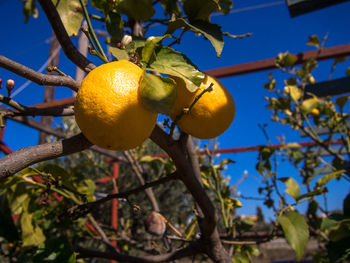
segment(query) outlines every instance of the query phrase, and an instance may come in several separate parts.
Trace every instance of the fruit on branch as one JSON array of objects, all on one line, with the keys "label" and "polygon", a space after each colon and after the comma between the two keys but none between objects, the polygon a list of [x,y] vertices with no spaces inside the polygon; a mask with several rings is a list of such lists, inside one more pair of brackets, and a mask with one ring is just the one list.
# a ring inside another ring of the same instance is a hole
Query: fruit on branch
[{"label": "fruit on branch", "polygon": [[147,231],[148,232],[153,235],[160,236],[162,236],[164,233],[166,229],[166,223],[164,217],[160,214],[158,212],[152,211],[146,218],[144,223]]},{"label": "fruit on branch", "polygon": [[103,148],[120,151],[131,149],[143,143],[150,135],[156,123],[157,118],[157,114],[145,108],[140,101],[139,90],[140,81],[143,71],[140,67],[126,60],[121,60],[102,65],[91,71],[84,79],[78,92],[75,104],[75,116],[77,124],[83,133],[90,142]]},{"label": "fruit on branch", "polygon": [[174,108],[170,116],[174,121],[178,115],[179,116],[184,109],[186,110],[195,100],[197,96],[210,86],[213,82],[212,90],[204,93],[195,103],[191,110],[180,118],[177,123],[178,127],[183,131],[197,138],[204,139],[210,139],[218,136],[224,132],[230,125],[234,119],[235,111],[235,104],[232,96],[225,86],[217,80],[212,77],[207,75],[200,87],[197,91],[192,93],[185,87],[185,83],[180,79],[176,78],[178,88],[177,91],[177,98]]}]

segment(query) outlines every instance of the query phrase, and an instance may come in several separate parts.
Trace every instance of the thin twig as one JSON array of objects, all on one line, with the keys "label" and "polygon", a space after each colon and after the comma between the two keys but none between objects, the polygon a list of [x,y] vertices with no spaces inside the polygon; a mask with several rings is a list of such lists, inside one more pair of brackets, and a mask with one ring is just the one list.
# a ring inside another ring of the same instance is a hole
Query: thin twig
[{"label": "thin twig", "polygon": [[188,108],[184,108],[181,113],[177,116],[176,117],[174,121],[172,122],[170,130],[170,137],[172,137],[175,127],[178,122],[185,114],[189,114],[191,110],[200,98],[207,92],[211,92],[213,89],[213,84],[212,82],[209,86],[209,87],[206,88],[198,95],[196,97],[189,107]]},{"label": "thin twig", "polygon": [[0,55],[0,67],[4,68],[18,75],[34,82],[39,85],[46,86],[65,86],[70,88],[74,91],[77,91],[80,85],[80,84],[73,79],[69,76],[65,76],[49,75],[38,72],[35,71],[4,56]]}]

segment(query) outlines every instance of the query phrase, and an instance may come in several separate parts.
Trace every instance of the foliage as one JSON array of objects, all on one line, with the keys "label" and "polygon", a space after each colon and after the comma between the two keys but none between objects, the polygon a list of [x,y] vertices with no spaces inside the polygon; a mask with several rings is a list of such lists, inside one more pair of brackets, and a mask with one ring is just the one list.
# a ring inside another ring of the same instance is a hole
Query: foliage
[{"label": "foliage", "polygon": [[[284,81],[284,90],[279,90],[273,75],[269,74],[269,82],[264,87],[272,93],[272,97],[266,97],[268,104],[268,109],[272,111],[272,120],[289,126],[314,141],[305,150],[300,144],[280,142],[285,145],[278,149],[267,146],[260,149],[257,170],[264,178],[264,185],[259,189],[259,193],[265,195],[265,205],[275,211],[279,225],[281,226],[288,242],[295,251],[298,259],[302,257],[310,233],[317,238],[319,242],[325,244],[323,252],[319,251],[314,256],[315,262],[342,262],[349,259],[348,246],[340,245],[346,243],[350,236],[349,231],[347,209],[349,196],[345,198],[343,211],[336,215],[328,211],[326,207],[322,207],[319,196],[326,198],[328,190],[328,185],[331,180],[343,180],[349,181],[349,128],[346,122],[348,115],[344,110],[350,97],[341,95],[336,97],[325,96],[321,97],[309,92],[310,85],[314,84],[315,80],[312,74],[317,66],[317,57],[308,58],[300,67],[294,65],[296,61],[294,56],[287,52],[278,54],[276,64],[282,72],[288,74],[289,78]],[[277,156],[287,161],[297,169],[299,178],[287,177],[278,177],[277,170],[278,165]],[[311,36],[307,44],[316,47],[319,54],[323,47],[325,40],[321,43],[317,36]],[[305,217],[295,210],[296,205],[308,201],[308,210]],[[279,189],[278,181],[283,182],[286,188],[284,192],[293,199],[286,197]],[[336,64],[347,60],[343,58],[334,60],[331,71],[332,75]],[[332,147],[332,140],[343,144],[342,149]],[[279,197],[279,208],[275,203],[273,195]],[[320,213],[325,214],[324,218],[320,218]],[[302,180],[302,186],[297,182]]]},{"label": "foliage", "polygon": [[[110,247],[110,241],[117,241],[119,252],[123,255],[161,254],[185,247],[186,243],[208,239],[203,233],[203,218],[199,209],[184,184],[178,180],[167,182],[134,194],[127,193],[150,182],[154,183],[176,173],[177,169],[172,159],[164,157],[164,153],[151,141],[142,146],[117,156],[123,160],[119,167],[119,177],[117,182],[111,173],[112,163],[103,156],[88,150],[63,158],[29,167],[16,174],[0,181],[0,207],[2,214],[0,218],[0,251],[3,258],[19,262],[79,262],[77,251],[80,247],[87,247],[101,252]],[[310,236],[315,236],[323,249],[314,256],[316,262],[344,262],[349,259],[350,225],[350,194],[344,200],[343,211],[333,214],[320,204],[319,197],[326,197],[330,180],[349,180],[350,132],[345,123],[349,115],[343,111],[348,104],[349,96],[329,97],[319,97],[308,92],[309,85],[316,83],[312,74],[317,66],[317,57],[310,58],[300,67],[295,66],[296,58],[287,52],[276,56],[276,67],[289,75],[282,90],[278,89],[278,83],[272,74],[268,74],[269,82],[263,87],[274,94],[266,99],[273,120],[301,131],[315,142],[305,149],[300,145],[291,143],[277,149],[268,145],[260,148],[256,169],[263,178],[263,185],[258,189],[267,207],[274,209],[276,220],[270,224],[265,223],[260,210],[257,223],[249,218],[242,218],[236,215],[236,210],[243,205],[237,198],[236,186],[230,187],[225,172],[225,167],[234,162],[228,159],[218,162],[212,150],[207,147],[206,155],[199,157],[200,178],[196,178],[213,202],[220,215],[213,228],[218,228],[220,238],[233,262],[249,262],[259,254],[256,244],[271,241],[282,230],[288,243],[295,251],[298,261],[302,258]],[[145,72],[141,87],[157,86],[157,94],[173,94],[174,78],[181,78],[189,91],[195,92],[203,81],[204,75],[186,55],[171,47],[181,43],[184,34],[191,32],[210,41],[219,58],[223,48],[223,35],[235,37],[228,33],[223,34],[220,27],[209,20],[213,11],[228,14],[232,6],[232,0],[137,0],[87,0],[52,0],[69,36],[77,35],[80,29],[90,40],[90,54],[96,56],[107,64],[108,60],[91,24],[105,27],[109,35],[106,42],[114,60],[127,59],[139,65]],[[159,237],[145,232],[144,221],[148,215],[156,209],[155,202],[159,205],[159,214],[167,225],[165,233]],[[296,169],[300,178],[280,177],[277,172],[278,155],[290,162]],[[36,17],[38,13],[35,0],[23,0],[23,10],[26,22],[30,16]],[[118,199],[118,230],[110,226],[110,199]],[[65,134],[70,135],[78,132],[74,119],[63,120]],[[244,240],[246,232],[255,232],[262,229],[268,233],[260,240]],[[161,98],[162,103],[151,109],[168,114],[172,101]],[[163,35],[150,37],[147,30],[156,23],[164,26]],[[324,45],[316,36],[311,36],[307,44],[316,47],[319,55]],[[335,139],[341,141],[345,150],[345,157],[330,146],[330,142]],[[297,211],[298,205],[308,201],[308,210],[306,216]],[[205,251],[197,261],[207,261],[211,252]],[[344,62],[346,58],[337,58],[332,65],[331,75],[338,63]],[[102,178],[110,178],[109,183],[100,185],[95,182]],[[156,17],[156,6],[164,12],[161,18]],[[327,135],[319,135],[316,131],[321,128],[327,129]],[[87,20],[88,28],[80,28],[83,19]],[[146,106],[151,108],[155,104],[143,99]],[[119,199],[109,193],[125,194]],[[279,190],[281,183],[286,187],[284,193]],[[276,206],[275,195],[280,200]],[[178,141],[185,137],[182,132]],[[324,219],[319,216],[320,212],[324,213]],[[331,157],[323,158],[325,152]],[[184,149],[183,155],[190,158]],[[170,128],[165,121],[164,126]]]}]

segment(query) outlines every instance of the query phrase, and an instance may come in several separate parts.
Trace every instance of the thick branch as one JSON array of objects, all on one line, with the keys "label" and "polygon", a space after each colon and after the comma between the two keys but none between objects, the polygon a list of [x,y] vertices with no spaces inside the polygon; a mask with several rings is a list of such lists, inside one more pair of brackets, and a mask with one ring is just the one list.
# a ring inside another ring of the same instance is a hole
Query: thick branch
[{"label": "thick branch", "polygon": [[89,148],[92,144],[85,138],[83,134],[79,134],[70,138],[59,141],[39,145],[21,149],[6,156],[0,159],[0,179],[5,178],[14,174],[31,165],[42,161],[54,159],[63,156],[78,152]]},{"label": "thick branch", "polygon": [[222,245],[217,228],[217,215],[215,207],[202,186],[199,168],[195,162],[199,162],[193,156],[194,150],[188,147],[187,141],[180,140],[176,142],[171,139],[169,135],[164,132],[159,126],[156,126],[151,135],[150,138],[164,150],[167,152],[174,162],[181,179],[193,197],[203,214],[203,218],[200,223],[204,251],[210,258],[216,262],[226,263],[231,262],[231,258]]},{"label": "thick branch", "polygon": [[186,247],[182,249],[169,253],[160,255],[149,255],[141,257],[137,257],[133,256],[125,255],[115,252],[104,252],[81,248],[75,250],[79,253],[78,257],[85,258],[89,258],[93,257],[118,260],[116,261],[121,262],[136,262],[140,263],[161,262],[167,262],[186,257],[189,257],[197,253],[200,248],[200,242],[193,242]]},{"label": "thick branch", "polygon": [[59,15],[52,1],[42,0],[38,0],[47,17],[64,52],[69,59],[76,65],[86,72],[88,72],[95,68],[95,65],[93,64],[76,49],[68,35],[63,24]]},{"label": "thick branch", "polygon": [[70,88],[75,91],[77,91],[79,87],[79,83],[77,82],[69,76],[65,76],[49,75],[38,72],[35,71],[4,56],[0,55],[0,67],[4,68],[16,74],[32,81],[39,85],[58,86],[65,86]]}]

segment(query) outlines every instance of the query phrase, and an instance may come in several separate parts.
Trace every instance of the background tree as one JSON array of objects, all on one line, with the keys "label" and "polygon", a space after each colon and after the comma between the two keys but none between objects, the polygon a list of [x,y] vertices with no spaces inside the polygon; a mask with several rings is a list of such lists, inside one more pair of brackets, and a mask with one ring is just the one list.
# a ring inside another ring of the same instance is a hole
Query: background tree
[{"label": "background tree", "polygon": [[[90,261],[94,258],[133,262],[159,262],[172,261],[187,257],[193,260],[211,260],[215,262],[249,262],[252,256],[259,253],[254,245],[270,241],[283,231],[288,242],[295,251],[298,259],[302,257],[310,233],[320,238],[321,254],[316,255],[315,259],[331,262],[348,258],[348,228],[348,197],[344,202],[343,214],[333,215],[327,212],[325,219],[318,218],[317,210],[324,210],[317,201],[317,196],[325,194],[327,182],[342,177],[347,171],[347,159],[332,150],[328,144],[329,139],[318,138],[311,130],[309,122],[340,131],[340,138],[346,145],[349,133],[342,125],[346,115],[343,110],[348,98],[324,99],[308,94],[305,89],[307,84],[314,82],[311,73],[316,63],[317,58],[310,59],[300,68],[293,69],[294,57],[289,54],[280,54],[275,61],[283,71],[292,74],[293,78],[286,81],[286,89],[278,91],[273,76],[265,87],[275,93],[268,101],[275,120],[306,132],[315,142],[315,149],[310,148],[305,151],[295,144],[287,144],[280,151],[300,172],[300,176],[306,181],[304,190],[291,178],[280,178],[277,174],[277,150],[271,147],[261,147],[257,169],[263,176],[264,184],[259,191],[267,206],[275,210],[276,219],[271,229],[263,237],[247,240],[245,233],[254,230],[254,222],[237,217],[235,211],[241,205],[236,197],[235,188],[230,187],[224,176],[224,167],[233,161],[227,160],[218,163],[209,147],[206,156],[198,158],[192,138],[183,132],[156,126],[150,137],[151,141],[134,150],[116,154],[91,145],[82,134],[78,134],[74,121],[66,120],[67,128],[60,132],[62,140],[53,139],[48,143],[16,151],[0,160],[1,196],[1,250],[4,261],[35,262],[55,261],[60,262]],[[226,14],[232,7],[232,1],[153,1],[149,0],[135,1],[92,1],[88,8],[83,1],[38,1],[24,1],[24,12],[27,18],[31,15],[37,15],[36,3],[40,5],[47,17],[66,56],[76,65],[87,73],[95,68],[94,64],[78,52],[69,37],[78,33],[84,17],[88,26],[80,29],[90,40],[90,54],[107,63],[108,59],[100,45],[93,27],[100,23],[106,26],[108,33],[107,45],[115,59],[128,59],[134,62],[147,64],[152,69],[161,73],[182,78],[194,90],[204,76],[187,57],[171,48],[180,43],[184,34],[193,33],[210,41],[219,57],[222,51],[224,35],[219,26],[210,22],[210,14],[217,11]],[[41,74],[0,55],[0,66],[41,85],[66,86],[76,92],[81,84],[56,69],[60,76]],[[12,82],[7,82],[7,92],[0,100],[9,107],[1,111],[1,119],[19,116],[60,116],[73,115],[73,108],[56,108],[38,109],[24,106],[11,99]],[[94,180],[110,174],[111,166],[102,156],[87,149],[105,153],[119,161],[121,173],[117,190],[115,182],[104,186],[96,186]],[[106,208],[115,197],[119,200],[119,227],[118,232],[108,226],[108,213]],[[156,23],[164,25],[164,35],[150,38],[147,30]],[[333,171],[318,179],[314,170],[322,164],[332,167]],[[304,201],[310,201],[307,217],[296,211],[295,206]],[[333,157],[330,164],[319,158],[320,147],[329,152]],[[286,193],[293,197],[292,202],[277,188],[277,180],[284,182],[287,188]],[[155,4],[162,7],[164,17],[155,19]],[[166,153],[170,158],[160,158],[149,155]],[[313,37],[310,41],[322,50],[322,45],[317,44],[317,38]],[[280,198],[279,206],[274,203],[274,194]],[[112,246],[112,240],[118,240],[118,249]],[[117,194],[109,194],[114,189]],[[61,159],[56,158],[70,155]]]}]

